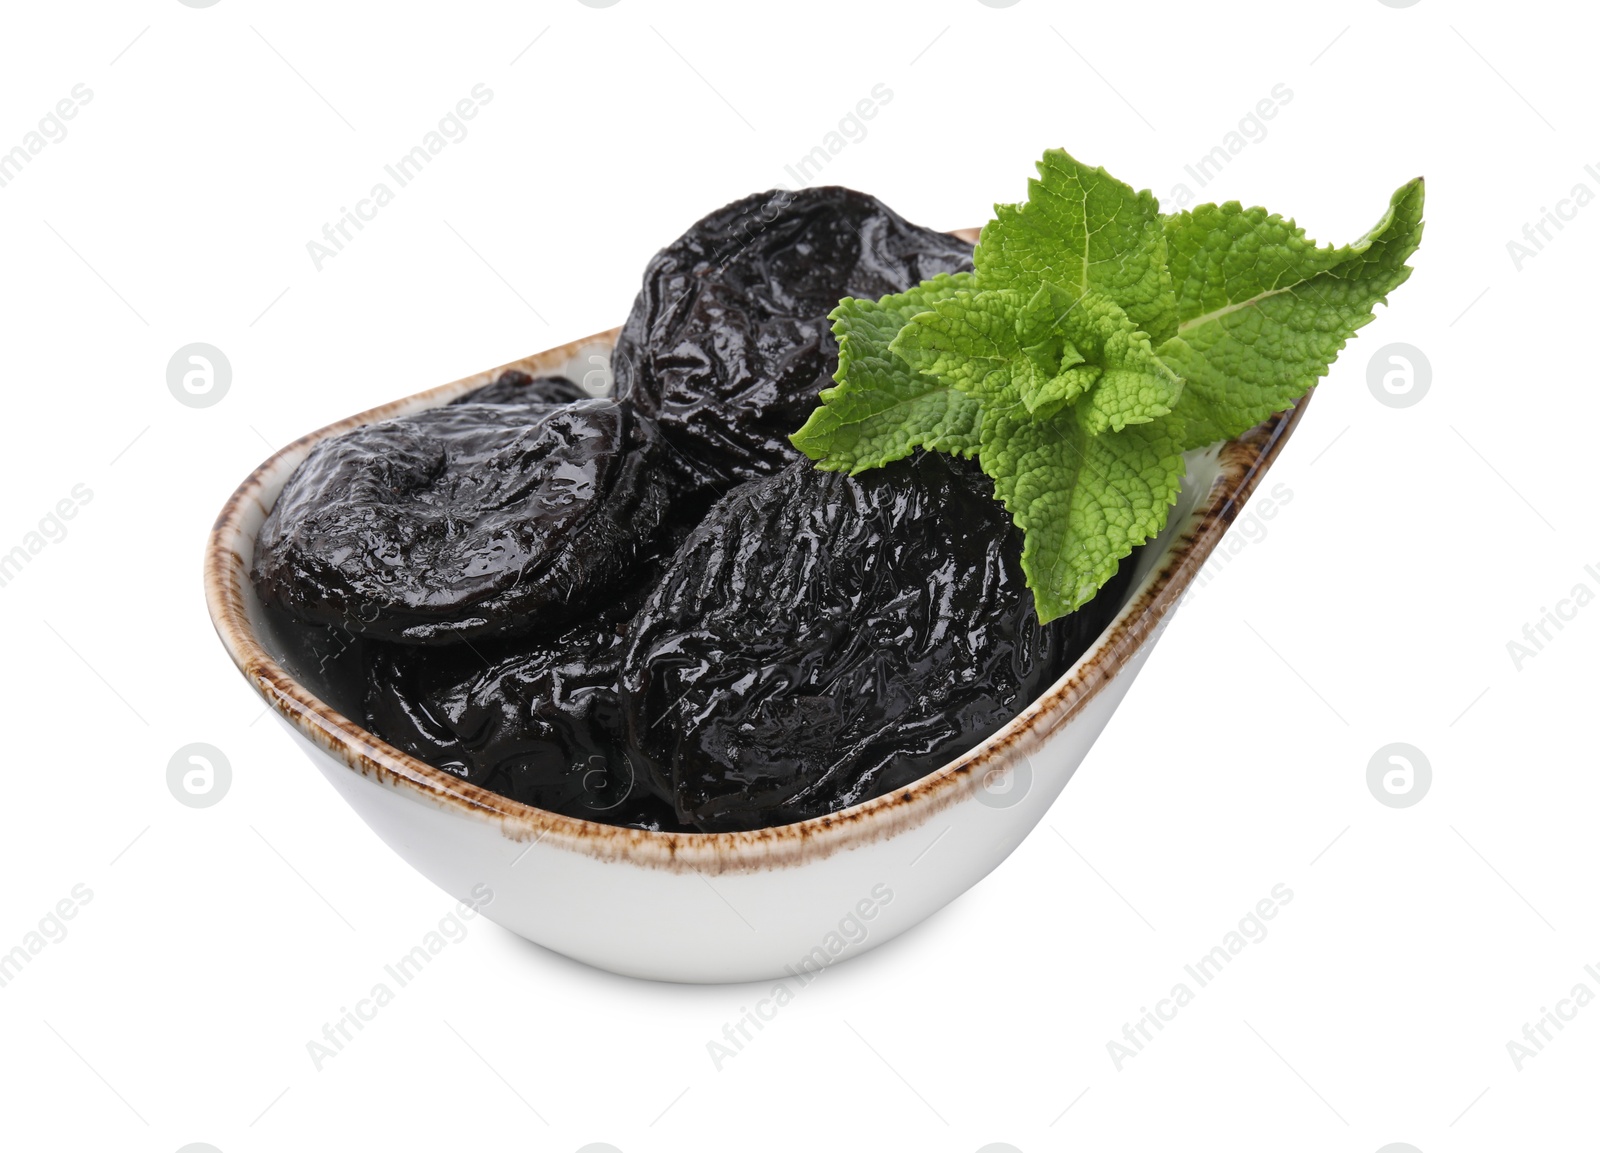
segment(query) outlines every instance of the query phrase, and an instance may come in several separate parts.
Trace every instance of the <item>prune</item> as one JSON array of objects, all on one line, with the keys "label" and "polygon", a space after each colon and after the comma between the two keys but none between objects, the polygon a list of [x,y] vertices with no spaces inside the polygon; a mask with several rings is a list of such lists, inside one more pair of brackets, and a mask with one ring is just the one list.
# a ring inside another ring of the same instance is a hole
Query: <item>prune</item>
[{"label": "prune", "polygon": [[651,792],[653,782],[638,752],[630,749],[616,689],[626,624],[644,593],[644,589],[555,636],[442,647],[375,645],[368,661],[367,726],[392,744],[430,764],[480,786],[546,810],[605,823],[671,830],[681,829],[669,804]]},{"label": "prune", "polygon": [[621,681],[630,735],[652,764],[660,790],[674,799],[678,817],[705,831],[750,829],[807,819],[884,794],[928,774],[994,732],[1041,692],[1091,642],[1116,609],[1122,586],[1107,587],[1085,610],[1041,627],[1020,568],[1021,535],[992,495],[992,485],[972,464],[928,453],[852,477],[797,462],[774,476],[744,484],[721,499],[688,539],[630,625]]},{"label": "prune", "polygon": [[451,405],[474,404],[560,404],[591,398],[581,386],[563,376],[549,376],[535,377],[523,371],[512,369],[503,373],[493,382],[467,393],[453,401]]},{"label": "prune", "polygon": [[339,625],[368,638],[432,644],[553,628],[578,617],[591,603],[627,579],[634,560],[647,554],[663,530],[679,470],[675,455],[652,424],[624,402],[590,399],[557,406],[473,404],[439,408],[363,427],[317,445],[289,480],[259,533],[252,576],[263,602],[306,621]]},{"label": "prune", "polygon": [[837,347],[826,315],[846,296],[870,298],[905,290],[937,274],[972,269],[970,243],[910,224],[872,196],[841,187],[760,193],[713,212],[653,258],[612,357],[617,396],[631,399],[685,455],[700,463],[722,486],[773,473],[798,457],[787,438],[804,423],[837,367]]}]

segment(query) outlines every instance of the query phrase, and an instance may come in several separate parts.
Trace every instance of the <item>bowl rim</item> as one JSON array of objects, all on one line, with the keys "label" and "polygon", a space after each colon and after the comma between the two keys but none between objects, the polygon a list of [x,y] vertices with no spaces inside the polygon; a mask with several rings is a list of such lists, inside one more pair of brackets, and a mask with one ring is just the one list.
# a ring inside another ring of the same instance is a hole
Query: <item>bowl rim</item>
[{"label": "bowl rim", "polygon": [[1281,450],[1305,410],[1308,397],[1217,449],[1217,474],[1149,574],[1087,652],[1041,696],[990,737],[953,761],[900,789],[849,808],[797,823],[741,832],[673,833],[619,827],[551,813],[470,784],[396,749],[334,709],[277,663],[251,623],[245,600],[251,595],[241,521],[252,506],[267,514],[260,491],[298,463],[314,444],[368,423],[445,404],[513,368],[537,375],[556,372],[585,350],[613,343],[620,329],[611,329],[357,413],[300,437],[269,456],[232,492],[211,529],[204,556],[204,588],[212,624],[237,668],[267,703],[308,739],[349,769],[439,808],[496,825],[511,841],[546,844],[604,860],[713,875],[793,866],[918,828],[939,812],[974,795],[988,778],[1044,744],[1051,734],[1077,716],[1131,661],[1172,611]]}]

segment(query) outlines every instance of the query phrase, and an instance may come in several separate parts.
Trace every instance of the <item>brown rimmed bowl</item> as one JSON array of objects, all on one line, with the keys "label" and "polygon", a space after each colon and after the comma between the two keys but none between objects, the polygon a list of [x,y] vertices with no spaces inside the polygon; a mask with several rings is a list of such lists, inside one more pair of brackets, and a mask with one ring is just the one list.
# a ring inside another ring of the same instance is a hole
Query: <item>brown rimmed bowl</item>
[{"label": "brown rimmed bowl", "polygon": [[369,410],[302,437],[263,462],[232,494],[214,525],[205,554],[205,590],[212,621],[229,656],[327,779],[389,846],[439,887],[511,931],[558,952],[616,973],[688,983],[794,977],[881,944],[931,915],[992,871],[1040,821],[1107,724],[1181,597],[1290,436],[1305,402],[1231,442],[1187,455],[1187,475],[1165,531],[1140,552],[1134,581],[1116,618],[1083,657],[1044,694],[988,740],[912,785],[841,812],[790,825],[740,833],[662,833],[615,827],[549,813],[471,785],[387,745],[354,720],[360,702],[346,701],[310,661],[263,611],[248,577],[256,534],[285,481],[318,442],[372,422],[445,404],[512,368],[594,381],[605,377],[615,329]]}]

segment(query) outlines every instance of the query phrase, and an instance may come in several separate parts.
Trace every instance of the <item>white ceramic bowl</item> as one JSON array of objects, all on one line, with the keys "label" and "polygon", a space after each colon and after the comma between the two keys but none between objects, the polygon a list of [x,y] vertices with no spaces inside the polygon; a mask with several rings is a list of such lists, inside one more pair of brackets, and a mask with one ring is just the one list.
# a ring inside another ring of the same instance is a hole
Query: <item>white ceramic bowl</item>
[{"label": "white ceramic bowl", "polygon": [[924,919],[984,877],[1019,844],[1055,800],[1121,701],[1171,611],[1289,435],[1305,403],[1225,445],[1191,455],[1179,500],[1161,537],[1142,551],[1131,592],[1115,621],[1074,667],[1003,729],[971,751],[908,787],[835,814],[785,826],[740,833],[676,834],[617,828],[545,812],[473,786],[390,747],[339,710],[360,713],[303,663],[299,680],[288,671],[297,662],[266,618],[248,577],[256,533],[284,483],[317,442],[363,424],[442,405],[511,368],[603,380],[614,330],[362,413],[299,439],[267,460],[234,492],[215,524],[205,559],[206,596],[214,625],[236,666],[296,736],[321,773],[400,856],[446,891],[517,934],[573,958],[619,973],[672,981],[719,982],[781,977],[833,963],[888,941]]}]

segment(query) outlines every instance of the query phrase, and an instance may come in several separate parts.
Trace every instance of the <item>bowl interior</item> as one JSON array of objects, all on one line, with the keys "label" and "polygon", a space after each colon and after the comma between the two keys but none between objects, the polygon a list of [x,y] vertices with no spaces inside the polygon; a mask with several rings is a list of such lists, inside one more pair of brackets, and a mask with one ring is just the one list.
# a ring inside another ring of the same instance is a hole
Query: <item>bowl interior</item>
[{"label": "bowl interior", "polygon": [[[360,640],[337,626],[307,624],[263,607],[247,580],[240,592],[260,644],[286,672],[328,706],[358,722],[365,714],[360,692],[362,658]],[[1134,552],[1135,573],[1117,609],[1123,609],[1148,581],[1218,474],[1216,447],[1189,454],[1187,474],[1177,502],[1161,535]],[[579,383],[594,396],[608,395],[611,389],[610,340],[594,338],[563,350],[560,362],[540,364],[537,373],[563,375]],[[258,490],[263,509],[240,523],[239,549],[247,572],[252,562],[256,531],[296,466],[308,454],[314,442],[277,462],[270,479]],[[413,397],[383,409],[383,419],[442,406],[476,386],[476,377]],[[479,376],[492,380],[503,368]],[[507,367],[525,367],[538,356]]]},{"label": "bowl interior", "polygon": [[613,827],[545,812],[478,788],[392,748],[362,728],[363,703],[349,686],[359,685],[359,648],[343,630],[292,622],[262,607],[249,578],[256,534],[288,478],[319,441],[365,424],[442,405],[514,368],[536,375],[561,373],[601,396],[610,389],[609,355],[618,330],[611,330],[381,406],[306,435],[268,459],[238,488],[218,519],[206,554],[206,588],[213,621],[230,656],[259,693],[306,737],[352,769],[413,792],[414,797],[495,821],[507,837],[544,840],[594,854],[669,868],[797,861],[919,824],[934,812],[965,797],[988,770],[1034,748],[1084,707],[1148,641],[1177,602],[1286,440],[1305,408],[1305,401],[1236,440],[1186,455],[1186,477],[1164,532],[1137,552],[1134,576],[1117,616],[1095,644],[1036,701],[978,746],[910,786],[840,812],[791,825],[739,833],[661,833]]}]

